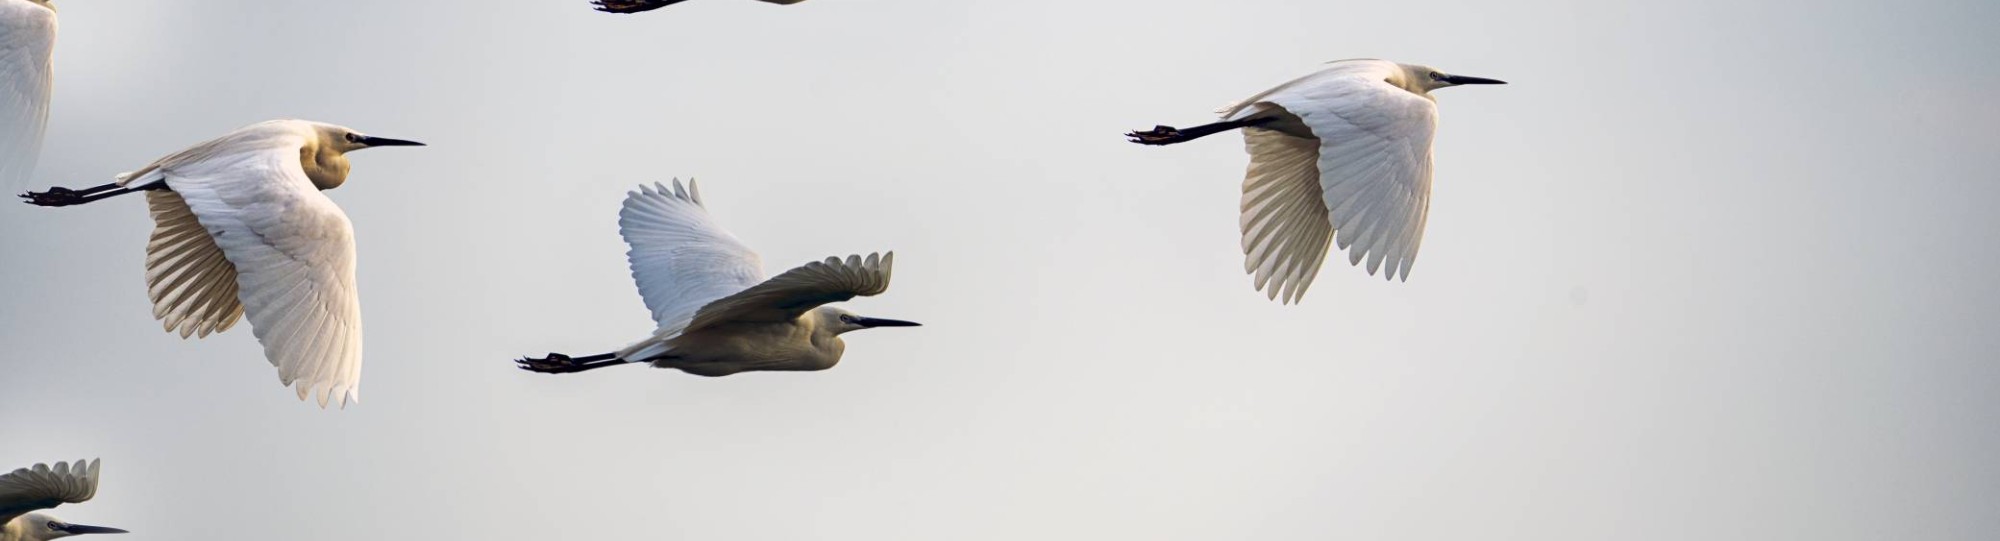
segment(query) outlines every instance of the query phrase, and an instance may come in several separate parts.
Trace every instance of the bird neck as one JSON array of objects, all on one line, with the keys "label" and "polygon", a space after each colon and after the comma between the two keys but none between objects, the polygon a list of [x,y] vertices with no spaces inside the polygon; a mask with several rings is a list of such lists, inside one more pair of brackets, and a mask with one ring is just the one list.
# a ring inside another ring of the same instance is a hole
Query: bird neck
[{"label": "bird neck", "polygon": [[301,164],[307,176],[318,189],[325,190],[336,188],[344,184],[350,169],[350,163],[340,151],[323,148],[319,145],[309,144],[301,149]]},{"label": "bird neck", "polygon": [[22,517],[17,517],[5,523],[0,523],[0,541],[27,541],[26,530],[22,522]]}]

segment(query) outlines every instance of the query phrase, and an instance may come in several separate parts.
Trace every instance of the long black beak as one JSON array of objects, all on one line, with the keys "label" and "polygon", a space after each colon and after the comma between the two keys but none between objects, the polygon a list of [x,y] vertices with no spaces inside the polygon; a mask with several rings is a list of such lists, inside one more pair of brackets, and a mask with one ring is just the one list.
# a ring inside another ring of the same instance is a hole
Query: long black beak
[{"label": "long black beak", "polygon": [[1508,84],[1504,81],[1494,79],[1470,76],[1452,75],[1447,75],[1442,79],[1446,82],[1456,85],[1479,85]]},{"label": "long black beak", "polygon": [[361,136],[357,142],[367,147],[394,146],[427,146],[422,142],[370,136]]},{"label": "long black beak", "polygon": [[921,324],[914,322],[898,320],[863,317],[857,317],[853,319],[854,323],[868,328],[881,327],[912,327],[921,326]]},{"label": "long black beak", "polygon": [[79,535],[84,534],[118,534],[131,533],[122,529],[98,526],[70,524],[63,527],[61,530],[67,533]]}]

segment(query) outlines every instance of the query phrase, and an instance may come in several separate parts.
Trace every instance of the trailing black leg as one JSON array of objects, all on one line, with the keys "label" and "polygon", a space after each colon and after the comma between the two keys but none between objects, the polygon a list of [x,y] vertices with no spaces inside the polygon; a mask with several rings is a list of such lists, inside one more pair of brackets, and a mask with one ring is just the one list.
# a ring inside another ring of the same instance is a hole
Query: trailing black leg
[{"label": "trailing black leg", "polygon": [[1151,130],[1130,132],[1126,134],[1130,142],[1147,145],[1167,145],[1185,142],[1222,132],[1246,127],[1257,126],[1277,119],[1268,117],[1219,122],[1183,129],[1160,125]]},{"label": "trailing black leg", "polygon": [[601,368],[626,364],[632,362],[618,358],[614,352],[577,358],[557,353],[551,353],[545,358],[522,358],[515,361],[519,368],[533,372],[555,374],[576,373]]},{"label": "trailing black leg", "polygon": [[657,9],[678,3],[685,0],[592,0],[598,11],[624,14],[637,13]]},{"label": "trailing black leg", "polygon": [[19,195],[26,203],[40,206],[55,207],[78,205],[127,194],[168,188],[164,182],[155,182],[144,186],[132,187],[122,187],[116,183],[97,186],[81,190],[76,190],[60,187],[53,187],[43,192],[30,192]]}]

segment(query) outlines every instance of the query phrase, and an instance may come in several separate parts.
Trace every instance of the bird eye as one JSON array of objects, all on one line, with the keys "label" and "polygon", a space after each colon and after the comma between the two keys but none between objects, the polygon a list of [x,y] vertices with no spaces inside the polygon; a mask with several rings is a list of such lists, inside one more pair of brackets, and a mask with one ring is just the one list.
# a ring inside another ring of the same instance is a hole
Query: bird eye
[{"label": "bird eye", "polygon": [[348,142],[353,143],[358,143],[361,139],[361,135],[351,132],[345,134],[345,138]]},{"label": "bird eye", "polygon": [[839,320],[843,323],[853,323],[852,317],[844,314],[839,316]]},{"label": "bird eye", "polygon": [[1446,78],[1442,73],[1433,71],[1428,74],[1430,78],[1435,81],[1442,81]]},{"label": "bird eye", "polygon": [[58,531],[62,530],[62,523],[55,521],[51,521],[46,524],[48,529]]}]

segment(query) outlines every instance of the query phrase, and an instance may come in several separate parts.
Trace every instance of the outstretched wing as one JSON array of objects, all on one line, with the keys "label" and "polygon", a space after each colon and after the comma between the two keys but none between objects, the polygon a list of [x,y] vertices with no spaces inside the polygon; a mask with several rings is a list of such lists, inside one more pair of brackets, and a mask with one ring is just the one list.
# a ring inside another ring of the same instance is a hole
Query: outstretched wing
[{"label": "outstretched wing", "polygon": [[1355,62],[1291,83],[1229,113],[1232,119],[1277,115],[1282,121],[1244,130],[1252,164],[1245,180],[1242,221],[1247,270],[1257,275],[1258,287],[1274,298],[1296,301],[1310,284],[1330,240],[1349,254],[1350,263],[1358,265],[1365,259],[1371,276],[1387,264],[1386,279],[1406,279],[1420,245],[1431,191],[1431,145],[1437,119],[1433,101],[1388,84],[1365,63]]},{"label": "outstretched wing", "polygon": [[759,256],[722,228],[705,209],[698,188],[691,180],[685,188],[676,178],[671,187],[656,184],[628,194],[620,214],[620,233],[630,247],[628,257],[632,274],[645,303],[660,329],[686,325],[703,305],[753,286],[764,280]]},{"label": "outstretched wing", "polygon": [[789,321],[823,304],[845,301],[858,296],[874,296],[887,290],[890,281],[893,262],[893,251],[886,254],[871,254],[864,258],[853,254],[845,260],[835,257],[795,268],[739,293],[716,300],[701,308],[686,332],[728,322],[776,322]]},{"label": "outstretched wing", "polygon": [[[351,224],[341,210],[310,182],[299,162],[304,134],[290,136],[238,138],[230,144],[212,145],[213,154],[160,167],[156,171],[182,199],[236,272],[237,296],[269,361],[278,369],[281,383],[296,387],[300,400],[314,394],[323,408],[337,397],[341,405],[358,400],[358,385],[362,363],[362,329],[356,282],[356,253]],[[198,317],[180,323],[200,328],[218,320]],[[203,251],[196,242],[193,252]],[[202,315],[222,308],[209,308]]]},{"label": "outstretched wing", "polygon": [[15,188],[25,184],[34,171],[41,148],[48,114],[52,83],[51,57],[57,30],[56,16],[52,10],[30,2],[0,2],[0,187]]},{"label": "outstretched wing", "polygon": [[6,475],[0,475],[0,526],[24,514],[38,510],[52,508],[65,503],[80,503],[91,499],[96,492],[100,469],[99,461],[94,459],[87,462],[80,460],[73,463],[58,462],[52,467],[46,464],[37,464],[31,467],[18,469]]}]

